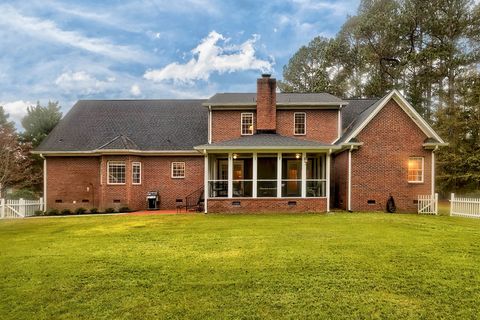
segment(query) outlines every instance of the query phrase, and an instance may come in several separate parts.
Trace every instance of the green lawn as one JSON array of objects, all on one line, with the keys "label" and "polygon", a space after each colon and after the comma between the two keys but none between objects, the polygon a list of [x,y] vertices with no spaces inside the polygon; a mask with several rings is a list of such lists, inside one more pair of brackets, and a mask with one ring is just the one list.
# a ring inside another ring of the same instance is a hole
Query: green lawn
[{"label": "green lawn", "polygon": [[107,216],[29,219],[0,222],[0,319],[156,319],[160,318],[217,319],[339,318],[418,319],[474,319],[480,316],[480,220],[439,216],[339,213],[330,215],[227,215]]}]

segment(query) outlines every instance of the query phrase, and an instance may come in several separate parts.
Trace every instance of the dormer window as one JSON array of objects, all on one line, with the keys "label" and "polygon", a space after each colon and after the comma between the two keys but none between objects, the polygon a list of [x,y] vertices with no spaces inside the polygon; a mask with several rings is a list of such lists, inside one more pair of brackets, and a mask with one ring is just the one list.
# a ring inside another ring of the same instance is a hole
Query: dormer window
[{"label": "dormer window", "polygon": [[306,113],[302,112],[295,112],[294,115],[294,134],[297,135],[305,135],[306,133]]},{"label": "dormer window", "polygon": [[253,113],[242,113],[241,116],[241,134],[244,135],[253,135]]}]

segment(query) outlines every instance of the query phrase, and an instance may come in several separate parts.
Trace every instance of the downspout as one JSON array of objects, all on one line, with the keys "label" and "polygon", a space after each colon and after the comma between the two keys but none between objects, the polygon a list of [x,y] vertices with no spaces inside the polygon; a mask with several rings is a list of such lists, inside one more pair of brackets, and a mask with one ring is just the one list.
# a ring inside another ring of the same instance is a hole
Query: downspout
[{"label": "downspout", "polygon": [[209,171],[208,154],[206,150],[203,150],[204,156],[204,212],[205,214],[208,213],[208,203],[209,185],[209,180],[208,182],[209,176]]},{"label": "downspout", "polygon": [[351,145],[349,150],[348,157],[348,188],[347,195],[348,199],[347,204],[347,209],[348,211],[352,211],[351,204],[351,194],[352,184],[351,179],[352,181],[352,176],[351,169],[352,171],[351,158],[351,154],[353,149],[353,145]]},{"label": "downspout", "polygon": [[431,172],[431,191],[432,197],[435,193],[435,153],[438,149],[438,145],[436,145],[434,149],[433,151],[432,149],[432,155]]},{"label": "downspout", "polygon": [[326,189],[327,207],[327,213],[330,212],[330,183],[331,185],[330,173],[331,169],[330,171],[331,164],[330,164],[332,149],[329,149],[326,160],[326,172],[327,182]]},{"label": "downspout", "polygon": [[209,106],[208,125],[208,144],[211,144],[212,142],[212,111],[211,106]]},{"label": "downspout", "polygon": [[47,161],[43,154],[39,154],[40,158],[44,159],[43,160],[43,211],[47,211]]}]

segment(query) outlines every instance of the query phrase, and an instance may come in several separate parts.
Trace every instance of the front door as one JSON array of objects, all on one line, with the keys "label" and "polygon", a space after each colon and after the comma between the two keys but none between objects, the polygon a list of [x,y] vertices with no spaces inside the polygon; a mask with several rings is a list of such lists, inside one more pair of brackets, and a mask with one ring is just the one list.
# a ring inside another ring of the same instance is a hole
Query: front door
[{"label": "front door", "polygon": [[287,160],[287,195],[290,196],[297,196],[298,194],[299,181],[298,181],[300,174],[301,170],[301,166],[300,161],[296,160]]}]

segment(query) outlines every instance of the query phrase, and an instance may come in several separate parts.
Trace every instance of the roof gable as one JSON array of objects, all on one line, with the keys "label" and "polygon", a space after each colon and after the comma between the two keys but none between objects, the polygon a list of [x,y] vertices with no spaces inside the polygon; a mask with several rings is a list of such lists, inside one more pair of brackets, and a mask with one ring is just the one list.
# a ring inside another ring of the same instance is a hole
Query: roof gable
[{"label": "roof gable", "polygon": [[122,135],[118,135],[120,136],[114,138],[114,139],[102,146],[97,149],[108,150],[138,150],[138,146],[129,138],[125,136]]},{"label": "roof gable", "polygon": [[400,107],[414,122],[428,138],[434,138],[441,143],[445,143],[443,140],[419,114],[413,107],[397,90],[394,90],[389,93],[366,109],[359,115],[359,119],[353,123],[352,127],[347,129],[344,135],[337,142],[347,143],[357,136],[384,107],[392,98]]}]

